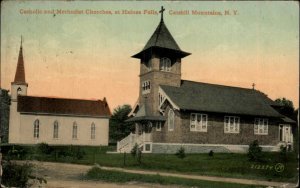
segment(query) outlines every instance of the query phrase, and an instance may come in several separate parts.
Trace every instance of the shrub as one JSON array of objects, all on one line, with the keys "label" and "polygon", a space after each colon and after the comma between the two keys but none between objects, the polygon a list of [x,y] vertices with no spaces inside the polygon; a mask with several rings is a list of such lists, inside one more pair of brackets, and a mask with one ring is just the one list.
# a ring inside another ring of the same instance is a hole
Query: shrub
[{"label": "shrub", "polygon": [[261,161],[262,159],[262,149],[259,145],[258,140],[254,140],[254,141],[250,143],[248,151],[248,156],[250,161]]},{"label": "shrub", "polygon": [[183,147],[180,147],[180,148],[176,153],[175,155],[179,158],[182,159],[186,157],[185,150]]},{"label": "shrub", "polygon": [[281,145],[280,148],[280,156],[281,160],[286,161],[287,161],[287,146]]},{"label": "shrub", "polygon": [[211,157],[214,155],[213,149],[212,151],[211,149],[208,155]]},{"label": "shrub", "polygon": [[10,160],[13,159],[24,159],[26,157],[27,153],[26,149],[25,149],[21,146],[13,145],[9,150],[7,153],[6,159]]},{"label": "shrub", "polygon": [[136,156],[138,149],[138,144],[135,144],[131,151],[132,152],[130,152],[133,157],[137,157]]},{"label": "shrub", "polygon": [[52,148],[46,143],[40,143],[36,145],[38,146],[37,147],[38,153],[43,154],[50,154],[52,152]]},{"label": "shrub", "polygon": [[28,164],[19,165],[14,163],[8,162],[6,163],[4,163],[3,168],[2,183],[6,186],[11,187],[27,187],[28,185],[28,183],[29,177],[32,171],[32,165]]}]

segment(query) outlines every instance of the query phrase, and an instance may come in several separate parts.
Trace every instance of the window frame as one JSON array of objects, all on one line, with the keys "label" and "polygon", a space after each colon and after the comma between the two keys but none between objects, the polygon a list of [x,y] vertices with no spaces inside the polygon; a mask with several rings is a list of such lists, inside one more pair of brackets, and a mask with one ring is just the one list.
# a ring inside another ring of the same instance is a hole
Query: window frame
[{"label": "window frame", "polygon": [[156,131],[159,132],[161,131],[162,127],[162,122],[158,121],[157,123],[156,121]]},{"label": "window frame", "polygon": [[166,72],[170,72],[172,67],[172,61],[171,59],[167,57],[162,57],[164,58],[160,58],[159,70],[162,71]]},{"label": "window frame", "polygon": [[[168,115],[168,131],[174,131],[175,127],[175,114],[174,110],[170,109],[169,108]],[[171,126],[172,124],[172,128]]]},{"label": "window frame", "polygon": [[[253,126],[254,135],[268,135],[268,118],[254,118],[254,128]],[[262,121],[262,125],[261,123]],[[261,133],[260,131],[261,129]]]},{"label": "window frame", "polygon": [[94,122],[92,122],[91,127],[91,139],[94,140],[96,139],[96,127]]},{"label": "window frame", "polygon": [[143,81],[141,86],[142,88],[142,94],[145,94],[150,93],[151,89],[151,84],[150,80],[145,80],[147,81]]},{"label": "window frame", "polygon": [[75,122],[73,123],[72,132],[72,139],[74,140],[78,139],[78,127],[77,122]]},{"label": "window frame", "polygon": [[59,128],[59,124],[57,120],[55,120],[53,126],[53,139],[58,139],[58,138],[59,133],[58,135]]},{"label": "window frame", "polygon": [[[207,132],[208,126],[208,116],[207,114],[199,113],[191,113],[190,116],[190,131],[193,132]],[[194,114],[195,118],[194,121],[192,118]],[[203,124],[203,120],[205,116],[205,121]],[[198,121],[198,117],[200,117],[200,121]],[[194,126],[194,128],[191,127]],[[202,127],[206,126],[205,127],[205,128]]]},{"label": "window frame", "polygon": [[34,122],[34,129],[33,133],[35,133],[33,135],[35,139],[39,139],[40,133],[39,135],[40,130],[39,126],[40,128],[40,123],[39,119],[36,119]]},{"label": "window frame", "polygon": [[[240,117],[236,116],[224,116],[224,133],[235,134],[239,134],[240,132]],[[228,125],[228,130],[226,130],[226,128]],[[228,123],[226,120],[228,117]],[[238,120],[237,122],[235,121]],[[233,119],[233,123],[232,121]],[[237,128],[237,132],[236,130]]]}]

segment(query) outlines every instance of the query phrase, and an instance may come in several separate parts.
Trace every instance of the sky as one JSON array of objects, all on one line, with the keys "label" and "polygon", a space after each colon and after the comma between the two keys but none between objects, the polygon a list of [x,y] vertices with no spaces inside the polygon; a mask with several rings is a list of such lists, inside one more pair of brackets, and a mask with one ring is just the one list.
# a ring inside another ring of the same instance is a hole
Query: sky
[{"label": "sky", "polygon": [[[295,2],[274,2],[270,1],[260,2],[204,2],[192,1],[188,2],[168,1],[123,1],[117,2],[99,1],[1,1],[1,88],[10,89],[10,85],[14,78],[20,45],[21,35],[23,36],[23,49],[26,80],[29,85],[28,90],[28,95],[35,96],[47,96],[65,98],[94,99],[103,99],[105,96],[111,109],[124,104],[134,105],[138,98],[139,82],[139,60],[130,57],[141,51],[159,23],[161,14],[149,14],[154,11],[158,12],[163,5],[165,9],[164,20],[167,27],[182,50],[193,54],[182,60],[182,79],[187,80],[240,87],[249,88],[255,83],[255,89],[262,91],[273,100],[284,97],[293,101],[295,107],[299,107],[299,4]],[[205,12],[212,11],[219,12],[223,15],[194,15],[191,11]],[[57,10],[73,11],[77,10],[83,14],[60,14]],[[141,14],[116,14],[123,10],[141,12]],[[102,11],[111,11],[113,14],[100,14]],[[98,14],[89,14],[89,10],[98,11]],[[173,14],[182,11],[190,14]],[[229,11],[231,15],[225,15],[225,11]]]}]

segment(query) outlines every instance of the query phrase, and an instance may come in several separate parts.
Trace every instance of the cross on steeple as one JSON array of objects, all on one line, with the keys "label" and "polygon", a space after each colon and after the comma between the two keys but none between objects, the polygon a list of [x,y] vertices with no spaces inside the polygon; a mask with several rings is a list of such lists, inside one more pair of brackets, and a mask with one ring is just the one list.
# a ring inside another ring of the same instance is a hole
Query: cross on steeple
[{"label": "cross on steeple", "polygon": [[20,48],[22,48],[22,46],[23,38],[21,34],[21,44]]},{"label": "cross on steeple", "polygon": [[158,12],[161,13],[161,21],[163,21],[163,13],[165,10],[163,6],[161,6],[161,10]]},{"label": "cross on steeple", "polygon": [[255,87],[255,83],[252,84],[252,88],[254,91]]}]

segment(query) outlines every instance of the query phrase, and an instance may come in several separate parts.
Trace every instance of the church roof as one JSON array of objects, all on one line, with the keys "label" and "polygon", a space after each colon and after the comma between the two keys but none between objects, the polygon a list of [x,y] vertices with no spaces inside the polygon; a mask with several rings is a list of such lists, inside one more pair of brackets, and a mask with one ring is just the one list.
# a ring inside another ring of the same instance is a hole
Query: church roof
[{"label": "church roof", "polygon": [[153,50],[151,49],[154,48],[158,48],[162,50],[166,50],[173,51],[173,53],[179,54],[180,57],[184,57],[188,55],[190,55],[191,54],[183,51],[182,51],[169,31],[164,22],[163,19],[162,19],[154,32],[146,44],[142,51],[137,54],[131,57],[139,58],[143,57],[145,52]]},{"label": "church roof", "polygon": [[18,96],[18,104],[17,108],[18,112],[25,113],[47,114],[60,115],[88,116],[103,117],[109,117],[111,114],[110,109],[107,103],[105,97],[103,101],[99,100],[88,100],[76,99],[54,98],[46,97],[24,96]]},{"label": "church roof", "polygon": [[168,86],[162,85],[160,86],[172,102],[177,105],[177,107],[183,110],[223,113],[245,115],[265,116],[272,117],[284,117],[276,111],[272,106],[277,104],[270,99],[264,94],[256,90],[252,89],[243,88],[212,84],[182,80],[181,86],[179,87]]},{"label": "church roof", "polygon": [[25,72],[24,61],[23,56],[22,41],[21,44],[19,52],[17,67],[15,76],[14,81],[13,83],[22,84],[26,84],[25,77]]}]

